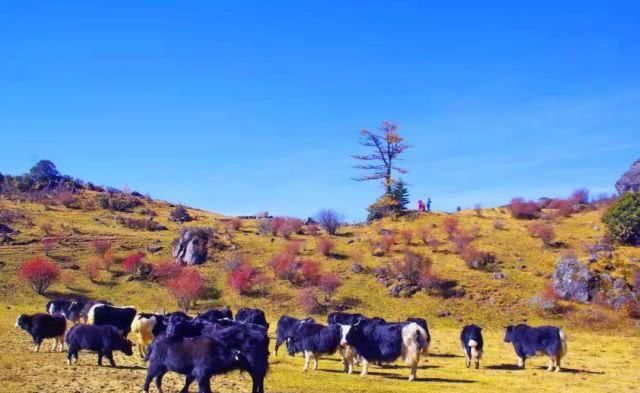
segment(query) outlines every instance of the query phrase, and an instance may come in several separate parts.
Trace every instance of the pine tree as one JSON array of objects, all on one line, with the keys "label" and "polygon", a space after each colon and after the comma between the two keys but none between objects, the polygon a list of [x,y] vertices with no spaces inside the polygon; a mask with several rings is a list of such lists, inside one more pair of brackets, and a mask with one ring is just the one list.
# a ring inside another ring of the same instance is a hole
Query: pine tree
[{"label": "pine tree", "polygon": [[391,193],[392,198],[397,202],[397,207],[399,211],[407,210],[405,209],[409,203],[409,193],[405,182],[401,179],[397,180],[399,181],[394,182],[393,187]]}]

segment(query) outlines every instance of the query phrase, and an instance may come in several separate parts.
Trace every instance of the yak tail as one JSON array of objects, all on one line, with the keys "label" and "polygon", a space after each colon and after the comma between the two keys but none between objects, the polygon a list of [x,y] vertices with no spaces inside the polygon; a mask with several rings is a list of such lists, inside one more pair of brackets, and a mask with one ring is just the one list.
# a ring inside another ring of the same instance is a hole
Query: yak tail
[{"label": "yak tail", "polygon": [[94,324],[95,320],[95,309],[100,306],[102,305],[100,304],[96,304],[92,306],[87,314],[86,324]]},{"label": "yak tail", "polygon": [[471,356],[474,358],[478,358],[479,353],[477,348],[478,344],[479,343],[475,340],[472,339],[468,341],[467,345],[470,347],[471,351]]},{"label": "yak tail", "polygon": [[402,330],[402,356],[405,364],[414,365],[418,363],[420,354],[428,354],[428,336],[425,330],[414,322],[405,326]]},{"label": "yak tail", "polygon": [[561,347],[560,345],[560,350],[559,357],[561,358],[565,356],[568,350],[567,341],[566,335],[562,329],[559,329],[558,333],[560,341]]}]

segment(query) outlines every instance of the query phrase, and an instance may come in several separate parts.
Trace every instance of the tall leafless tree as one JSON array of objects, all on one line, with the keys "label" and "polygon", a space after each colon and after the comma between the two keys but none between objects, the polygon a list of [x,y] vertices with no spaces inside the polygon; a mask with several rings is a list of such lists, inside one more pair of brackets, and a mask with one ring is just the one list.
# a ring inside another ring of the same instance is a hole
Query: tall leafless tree
[{"label": "tall leafless tree", "polygon": [[408,172],[406,169],[396,166],[395,162],[399,160],[399,156],[411,146],[403,143],[403,139],[398,132],[398,125],[388,121],[383,121],[377,133],[364,129],[361,130],[361,145],[371,149],[373,153],[362,155],[354,155],[351,157],[364,163],[354,166],[369,173],[354,179],[358,181],[383,180],[386,193],[391,193],[393,171],[403,174]]}]

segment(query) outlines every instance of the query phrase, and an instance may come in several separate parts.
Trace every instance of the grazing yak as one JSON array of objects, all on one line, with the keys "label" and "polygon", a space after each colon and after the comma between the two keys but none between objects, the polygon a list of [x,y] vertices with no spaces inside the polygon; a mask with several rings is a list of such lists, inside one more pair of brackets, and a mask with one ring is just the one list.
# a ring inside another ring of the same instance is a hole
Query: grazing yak
[{"label": "grazing yak", "polygon": [[[151,352],[147,358],[149,365],[142,392],[149,393],[150,382],[154,379],[159,392],[162,392],[162,378],[170,370],[186,376],[184,386],[180,392],[188,392],[190,384],[196,379],[200,393],[211,393],[210,379],[215,375],[223,374],[232,370],[242,370],[247,368],[248,362],[240,351],[232,347],[218,337],[199,336],[191,338],[184,338],[174,339],[166,337],[160,337],[154,341]],[[252,392],[261,393],[263,392],[254,388]]]},{"label": "grazing yak", "polygon": [[61,299],[51,300],[51,301],[47,302],[45,308],[47,313],[51,315],[58,314],[62,314],[65,318],[70,320],[70,308],[74,300]]},{"label": "grazing yak", "polygon": [[426,333],[427,337],[427,345],[422,348],[422,354],[427,357],[430,343],[431,343],[431,338],[426,319],[417,317],[410,317],[405,321],[410,322],[414,322],[424,329]]},{"label": "grazing yak", "polygon": [[103,300],[101,301],[92,301],[74,300],[69,307],[69,314],[67,318],[74,323],[79,323],[81,319],[83,323],[87,323],[88,315],[89,312],[92,307],[97,304],[101,304],[112,305],[112,303]]},{"label": "grazing yak", "polygon": [[263,326],[268,330],[270,324],[266,320],[264,311],[259,309],[251,308],[241,308],[237,313],[235,319],[236,321],[246,323],[250,323]]},{"label": "grazing yak", "polygon": [[156,325],[163,325],[164,317],[163,315],[147,313],[137,313],[131,324],[131,333],[133,333],[133,341],[137,346],[141,358],[145,358],[147,350],[156,335],[154,333],[154,329],[157,333]]},{"label": "grazing yak", "polygon": [[19,315],[16,321],[16,326],[30,334],[35,345],[34,352],[38,352],[44,339],[51,338],[55,340],[51,350],[55,352],[59,343],[61,347],[61,351],[64,350],[64,336],[66,329],[66,320],[64,316],[60,315],[52,315],[41,313],[31,315],[23,314]]},{"label": "grazing yak", "polygon": [[362,314],[356,313],[332,312],[327,317],[327,323],[330,324],[353,325],[360,320],[369,319]]},{"label": "grazing yak", "polygon": [[383,323],[376,321],[362,319],[352,325],[341,325],[341,346],[350,345],[363,360],[361,375],[367,375],[369,362],[376,361],[384,363],[392,362],[401,357],[405,363],[411,367],[409,381],[415,380],[420,355],[428,344],[426,331],[415,322]]},{"label": "grazing yak", "polygon": [[[245,360],[240,369],[248,372],[252,378],[252,393],[264,393],[264,379],[268,371],[269,339],[267,332],[264,326],[225,319],[213,323],[199,319],[186,320],[173,316],[169,319],[166,331],[166,337],[171,340],[176,340],[201,336],[217,338],[226,343],[229,347],[238,351]],[[149,349],[152,357],[155,350],[156,340]]]},{"label": "grazing yak", "polygon": [[196,318],[206,320],[211,322],[215,322],[221,319],[233,319],[233,313],[229,307],[225,307],[221,309],[211,309],[203,313],[197,315]]},{"label": "grazing yak", "polygon": [[483,345],[482,328],[474,324],[463,326],[460,336],[461,345],[465,355],[466,361],[466,368],[470,367],[472,361],[474,361],[476,370],[477,368],[478,370],[483,351]]},{"label": "grazing yak", "polygon": [[123,337],[127,337],[128,333],[130,332],[132,323],[138,311],[132,306],[119,307],[103,304],[96,304],[92,306],[87,315],[87,323],[98,326],[107,325],[111,325],[118,329]]},{"label": "grazing yak", "polygon": [[274,354],[277,355],[278,350],[281,345],[286,342],[287,337],[291,335],[300,324],[303,323],[315,322],[314,318],[308,317],[302,320],[288,316],[284,315],[279,318],[277,323],[276,330],[276,340],[275,345]]},{"label": "grazing yak", "polygon": [[508,343],[512,343],[515,351],[518,357],[518,366],[524,369],[526,358],[534,356],[538,354],[545,354],[550,357],[548,371],[560,371],[562,358],[567,354],[567,342],[566,337],[562,329],[551,326],[531,327],[525,324],[520,324],[516,326],[511,325],[506,328],[504,341]]},{"label": "grazing yak", "polygon": [[112,367],[116,367],[113,357],[113,351],[121,351],[127,356],[133,355],[132,346],[132,342],[123,337],[118,329],[112,326],[107,325],[101,326],[78,324],[70,329],[65,338],[67,346],[67,364],[70,365],[72,358],[75,358],[75,363],[78,364],[78,351],[85,350],[95,351],[98,356],[98,365],[101,366],[103,356],[107,358]]},{"label": "grazing yak", "polygon": [[[300,323],[296,329],[287,336],[286,342],[289,355],[293,355],[297,353],[303,353],[305,358],[303,371],[307,371],[311,358],[314,363],[313,370],[317,370],[318,366],[318,356],[322,354],[334,354],[340,346],[341,334],[341,326],[336,324],[326,326],[318,323],[308,322],[310,323]],[[352,371],[351,360],[343,357],[343,363],[345,367],[345,371],[350,373]]]}]

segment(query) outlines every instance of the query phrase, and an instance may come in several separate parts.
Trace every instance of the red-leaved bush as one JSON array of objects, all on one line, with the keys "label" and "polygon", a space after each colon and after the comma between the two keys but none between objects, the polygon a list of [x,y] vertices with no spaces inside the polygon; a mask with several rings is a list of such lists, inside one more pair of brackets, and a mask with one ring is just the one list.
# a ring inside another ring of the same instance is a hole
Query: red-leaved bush
[{"label": "red-leaved bush", "polygon": [[289,238],[291,234],[296,233],[301,233],[304,225],[303,221],[297,218],[287,217],[275,217],[270,220],[271,231],[273,236],[279,235],[285,238]]},{"label": "red-leaved bush", "polygon": [[317,236],[319,234],[320,230],[319,226],[311,223],[311,224],[306,225],[306,230],[305,232],[309,235],[313,236]]},{"label": "red-leaved bush", "polygon": [[110,271],[112,265],[113,265],[115,258],[113,254],[109,251],[107,251],[107,252],[98,257],[99,262],[100,264],[100,268],[101,268],[106,271]]},{"label": "red-leaved bush", "polygon": [[442,224],[443,231],[451,238],[453,235],[458,229],[458,227],[459,223],[457,218],[452,216],[450,216],[443,219]]},{"label": "red-leaved bush", "polygon": [[100,263],[99,259],[94,259],[87,263],[87,264],[85,268],[85,273],[88,279],[93,282],[96,280],[99,274],[100,267]]},{"label": "red-leaved bush", "polygon": [[112,242],[110,240],[98,239],[93,241],[93,244],[96,255],[102,256],[103,255],[110,250],[112,246]]},{"label": "red-leaved bush", "polygon": [[496,258],[494,254],[490,252],[484,251],[479,250],[472,245],[467,245],[461,253],[461,257],[469,268],[478,270],[491,271],[495,270],[497,266],[496,263]]},{"label": "red-leaved bush", "polygon": [[589,201],[589,190],[585,188],[581,188],[576,190],[575,190],[569,198],[570,201],[574,204],[587,204]]},{"label": "red-leaved bush", "polygon": [[455,252],[460,254],[474,238],[471,234],[468,233],[461,229],[457,229],[450,237],[451,241],[454,245]]},{"label": "red-leaved bush", "polygon": [[286,252],[277,254],[269,260],[269,265],[272,269],[276,277],[293,282],[295,282],[297,277],[297,263],[294,255],[290,255],[292,254]]},{"label": "red-leaved bush", "polygon": [[335,244],[331,239],[327,238],[321,238],[317,240],[317,248],[320,253],[325,256],[330,256],[335,248]]},{"label": "red-leaved bush", "polygon": [[419,284],[424,276],[430,272],[432,267],[432,260],[428,257],[422,254],[421,254],[408,250],[404,252],[404,253],[401,259],[394,261],[391,266],[392,270],[395,275],[402,275],[407,280],[415,284]]},{"label": "red-leaved bush", "polygon": [[304,288],[299,291],[298,296],[298,301],[300,306],[305,313],[310,314],[317,314],[322,312],[323,308],[318,300],[315,292],[313,288]]},{"label": "red-leaved bush", "polygon": [[122,263],[123,268],[129,273],[135,273],[141,265],[145,256],[145,254],[141,252],[137,252],[129,255],[125,257]]},{"label": "red-leaved bush", "polygon": [[164,282],[168,280],[176,278],[181,272],[183,268],[182,266],[177,264],[172,260],[168,259],[168,260],[163,261],[153,264],[151,274],[151,278],[155,281],[160,282]]},{"label": "red-leaved bush", "polygon": [[305,243],[305,241],[301,240],[291,240],[286,243],[286,244],[284,248],[284,252],[294,256],[300,254],[300,253],[304,247]]},{"label": "red-leaved bush", "polygon": [[513,198],[510,204],[511,213],[514,218],[521,219],[534,219],[540,217],[540,206],[534,201],[526,201],[522,198]]},{"label": "red-leaved bush", "polygon": [[386,253],[390,251],[392,247],[392,246],[396,244],[396,239],[395,235],[391,234],[386,234],[388,235],[383,235],[380,240],[380,245],[384,253]]},{"label": "red-leaved bush", "polygon": [[175,298],[178,306],[187,312],[190,309],[197,298],[201,295],[204,290],[205,284],[205,280],[195,268],[184,268],[175,278],[168,280],[165,284],[171,293]]},{"label": "red-leaved bush", "polygon": [[230,273],[228,279],[228,283],[231,288],[243,295],[250,294],[256,292],[257,288],[265,282],[264,278],[260,271],[248,263],[245,263]]},{"label": "red-leaved bush", "polygon": [[325,293],[328,300],[342,284],[339,275],[335,273],[325,273],[321,275],[318,284],[318,288]]},{"label": "red-leaved bush", "polygon": [[532,237],[539,238],[542,240],[545,245],[551,245],[555,237],[555,232],[553,226],[549,224],[541,223],[537,222],[531,224],[528,229],[529,233]]},{"label": "red-leaved bush", "polygon": [[574,212],[573,208],[574,204],[571,200],[563,199],[554,199],[549,202],[547,207],[550,209],[556,209],[559,216],[569,217]]},{"label": "red-leaved bush", "polygon": [[414,234],[412,230],[410,229],[403,229],[398,232],[400,238],[405,245],[411,245],[413,238]]},{"label": "red-leaved bush", "polygon": [[232,219],[228,221],[228,228],[232,230],[237,231],[241,229],[242,225],[242,220],[239,218],[232,218]]},{"label": "red-leaved bush", "polygon": [[36,257],[23,263],[20,268],[19,275],[22,280],[30,284],[33,290],[38,294],[43,295],[50,285],[51,285],[60,277],[60,270],[58,266],[45,257]]},{"label": "red-leaved bush", "polygon": [[318,285],[322,272],[321,265],[317,261],[311,260],[303,260],[300,265],[300,271],[302,283],[303,285],[314,286]]}]

